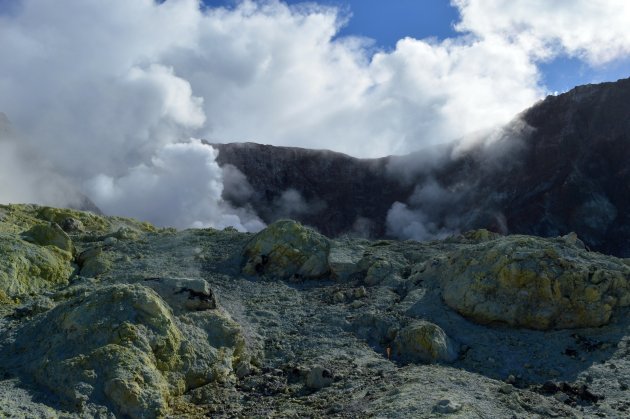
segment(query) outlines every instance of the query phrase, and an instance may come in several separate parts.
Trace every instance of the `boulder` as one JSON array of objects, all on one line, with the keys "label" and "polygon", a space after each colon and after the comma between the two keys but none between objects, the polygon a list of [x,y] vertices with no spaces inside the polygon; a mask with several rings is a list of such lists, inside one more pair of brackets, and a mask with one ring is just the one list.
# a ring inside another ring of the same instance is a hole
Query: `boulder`
[{"label": "boulder", "polygon": [[110,256],[106,253],[100,245],[87,249],[78,255],[77,260],[80,267],[80,276],[89,277],[95,278],[109,271],[112,267],[112,261]]},{"label": "boulder", "polygon": [[432,323],[425,321],[416,321],[399,331],[393,343],[394,354],[404,361],[432,363],[437,362],[452,362],[456,360],[458,356],[458,350],[453,342],[440,327]]},{"label": "boulder", "polygon": [[70,238],[62,228],[57,224],[53,222],[42,224],[37,224],[23,234],[22,237],[27,241],[43,246],[55,246],[62,250],[69,252],[74,252],[74,247]]},{"label": "boulder", "polygon": [[331,247],[328,259],[330,270],[334,278],[341,281],[345,281],[361,271],[359,264],[363,256],[363,248],[351,247],[350,243],[334,243]]},{"label": "boulder", "polygon": [[72,258],[71,254],[55,246],[41,246],[27,242],[11,234],[0,233],[0,295],[5,299],[23,294],[37,293],[43,290],[68,283],[68,279],[73,274]]},{"label": "boulder", "polygon": [[27,375],[57,395],[72,409],[80,409],[87,402],[108,406],[117,415],[134,418],[153,418],[169,415],[169,401],[191,388],[234,375],[233,366],[239,366],[245,362],[244,340],[239,326],[224,313],[204,312],[184,321],[177,319],[168,305],[156,292],[144,286],[136,284],[107,286],[89,294],[79,290],[78,295],[50,310],[37,320],[27,324],[17,334],[17,338],[11,349],[0,354],[5,359],[12,359],[13,373]]},{"label": "boulder", "polygon": [[69,233],[82,232],[86,229],[85,228],[82,222],[78,219],[72,217],[68,217],[64,219],[60,225],[63,230]]},{"label": "boulder", "polygon": [[308,388],[317,390],[323,388],[327,387],[331,385],[333,381],[333,375],[331,371],[321,366],[315,366],[309,370],[306,375],[306,385]]},{"label": "boulder", "polygon": [[217,308],[217,303],[214,295],[207,282],[203,279],[189,278],[176,278],[160,277],[146,279],[144,284],[154,290],[176,311],[200,311],[213,309]]},{"label": "boulder", "polygon": [[630,305],[629,268],[621,260],[586,251],[575,239],[570,240],[566,238],[550,239],[522,236],[510,236],[470,246],[446,255],[445,262],[429,266],[426,271],[432,271],[441,283],[444,302],[458,312],[476,322],[484,324],[497,322],[534,329],[597,327],[608,323],[615,307]]},{"label": "boulder", "polygon": [[252,237],[250,241],[246,244],[243,252],[245,260],[243,272],[249,275],[266,275],[283,279],[309,279],[322,277],[329,273],[328,258],[330,243],[327,238],[295,221],[283,220],[274,223]]},{"label": "boulder", "polygon": [[377,285],[383,282],[397,273],[389,260],[377,260],[368,268],[364,282],[368,285]]}]

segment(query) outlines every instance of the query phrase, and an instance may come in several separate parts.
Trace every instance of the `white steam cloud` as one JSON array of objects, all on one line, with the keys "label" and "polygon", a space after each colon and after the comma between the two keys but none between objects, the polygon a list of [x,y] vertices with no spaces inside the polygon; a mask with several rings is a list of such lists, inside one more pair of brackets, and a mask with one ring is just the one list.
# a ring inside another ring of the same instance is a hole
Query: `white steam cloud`
[{"label": "white steam cloud", "polygon": [[[206,8],[197,0],[57,0],[12,0],[9,8],[0,2],[0,110],[9,116],[21,140],[1,134],[0,200],[4,202],[22,200],[56,204],[73,189],[81,190],[107,212],[140,217],[160,224],[184,227],[235,225],[242,229],[260,229],[261,223],[249,210],[229,208],[221,198],[224,173],[216,167],[214,151],[191,138],[206,138],[212,141],[257,141],[274,144],[330,149],[364,157],[408,152],[503,123],[544,94],[537,65],[562,53],[577,57],[597,66],[629,54],[630,3],[620,0],[562,0],[555,2],[524,0],[453,0],[463,19],[455,26],[461,35],[444,41],[403,38],[392,51],[373,52],[369,39],[335,37],[344,21],[336,9],[313,4],[290,7],[277,0],[240,2],[233,8]],[[231,184],[239,178],[227,172]]]},{"label": "white steam cloud", "polygon": [[238,214],[221,199],[223,189],[222,172],[216,161],[216,150],[198,140],[192,140],[187,143],[170,144],[157,151],[149,165],[142,164],[133,168],[124,176],[116,178],[101,174],[88,182],[87,191],[106,213],[125,213],[141,219],[152,219],[156,224],[165,225],[175,222],[175,227],[203,227],[210,219],[215,227],[233,226],[244,231],[257,231],[265,226],[257,217]]}]

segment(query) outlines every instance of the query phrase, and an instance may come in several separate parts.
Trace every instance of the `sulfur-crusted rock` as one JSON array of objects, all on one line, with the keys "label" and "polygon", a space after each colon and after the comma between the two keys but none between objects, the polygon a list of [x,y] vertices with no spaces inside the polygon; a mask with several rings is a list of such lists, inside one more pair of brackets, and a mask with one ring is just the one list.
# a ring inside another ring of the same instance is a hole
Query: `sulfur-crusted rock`
[{"label": "sulfur-crusted rock", "polygon": [[22,235],[25,240],[29,241],[42,246],[48,246],[50,245],[55,246],[62,250],[69,252],[74,252],[74,247],[70,238],[58,224],[51,222],[44,224],[36,224]]},{"label": "sulfur-crusted rock", "polygon": [[33,209],[28,206],[20,205],[14,205],[12,207],[26,214],[31,214],[38,219],[53,222],[59,225],[66,231],[71,233],[84,231],[103,234],[103,233],[112,234],[119,238],[123,234],[127,234],[137,235],[137,231],[152,232],[156,231],[155,227],[148,223],[126,218],[114,217],[104,217],[90,212],[48,207],[37,207]]},{"label": "sulfur-crusted rock", "polygon": [[118,414],[135,418],[153,418],[169,414],[169,400],[193,386],[202,385],[225,376],[233,375],[233,368],[240,362],[245,362],[244,340],[240,334],[240,328],[228,316],[218,313],[196,313],[197,317],[180,322],[166,303],[152,289],[139,285],[115,285],[101,288],[92,293],[79,295],[59,305],[22,329],[10,353],[1,354],[3,358],[11,358],[19,373],[27,374],[56,394],[71,408],[79,408],[87,401],[108,406]]},{"label": "sulfur-crusted rock", "polygon": [[451,362],[457,359],[458,353],[456,346],[453,342],[440,327],[432,323],[425,321],[416,321],[399,331],[393,344],[394,353],[399,357],[405,361],[430,363],[442,361],[443,362]]},{"label": "sulfur-crusted rock", "polygon": [[305,279],[322,277],[329,272],[328,259],[330,244],[327,238],[296,222],[288,220],[283,220],[274,223],[255,235],[247,244],[244,249],[244,255],[246,262],[242,272],[251,275],[258,275],[265,274],[284,279]]},{"label": "sulfur-crusted rock", "polygon": [[71,263],[72,255],[68,252],[62,250],[55,246],[41,246],[27,242],[12,234],[0,233],[0,296],[10,297],[22,294],[33,293],[59,285],[66,284],[74,269]]},{"label": "sulfur-crusted rock", "polygon": [[152,290],[138,286],[110,286],[85,296],[80,296],[60,305],[46,314],[41,320],[26,327],[19,336],[14,349],[17,354],[24,353],[26,372],[33,375],[35,380],[57,394],[71,406],[80,406],[88,400],[110,405],[117,413],[135,418],[154,417],[167,413],[168,398],[176,388],[176,383],[169,384],[164,372],[177,369],[181,364],[181,359],[177,356],[182,339],[170,309]]},{"label": "sulfur-crusted rock", "polygon": [[467,247],[449,254],[446,261],[430,267],[441,281],[444,301],[463,315],[479,323],[500,322],[535,329],[594,327],[608,323],[615,307],[630,305],[630,291],[628,281],[630,270],[621,260],[585,251],[577,240],[557,239],[546,239],[523,236],[510,236]]},{"label": "sulfur-crusted rock", "polygon": [[112,261],[110,256],[105,252],[101,246],[96,246],[87,249],[78,255],[77,260],[80,267],[80,276],[89,277],[95,278],[109,271],[112,266]]}]

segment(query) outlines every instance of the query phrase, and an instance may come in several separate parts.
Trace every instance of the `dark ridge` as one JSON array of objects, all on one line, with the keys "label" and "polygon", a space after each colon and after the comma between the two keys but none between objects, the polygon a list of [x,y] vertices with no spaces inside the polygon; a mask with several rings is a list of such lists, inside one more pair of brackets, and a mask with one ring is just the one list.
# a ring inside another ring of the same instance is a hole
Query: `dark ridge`
[{"label": "dark ridge", "polygon": [[[385,235],[385,225],[382,220],[392,202],[406,200],[413,189],[412,185],[405,186],[386,175],[386,164],[390,158],[372,159],[358,159],[336,152],[288,147],[279,147],[250,143],[212,144],[220,151],[217,160],[221,166],[231,164],[244,173],[254,192],[248,202],[266,223],[288,215],[278,211],[277,202],[287,189],[296,189],[307,203],[316,203],[310,212],[299,214],[290,214],[304,223],[315,227],[324,234],[334,236],[345,233],[359,232],[369,236],[380,237]],[[230,191],[226,189],[226,198],[237,205],[244,204],[229,195]]]},{"label": "dark ridge", "polygon": [[[387,236],[386,216],[394,201],[408,202],[416,185],[422,185],[431,177],[451,198],[438,202],[416,200],[409,205],[424,212],[434,225],[460,231],[482,227],[504,233],[520,233],[547,236],[563,235],[573,231],[593,250],[630,258],[630,110],[630,78],[615,82],[581,86],[561,95],[548,97],[522,113],[504,129],[501,139],[489,145],[480,144],[456,155],[447,147],[440,152],[425,150],[408,156],[373,159],[360,159],[328,151],[254,144],[213,144],[219,151],[218,161],[220,165],[232,164],[245,175],[253,190],[248,198],[232,196],[230,190],[226,190],[224,197],[237,206],[250,205],[266,223],[278,219],[278,199],[288,188],[297,190],[314,210],[303,214],[292,214],[292,218],[313,226],[328,236],[352,233],[376,238]],[[431,152],[442,157],[441,164],[431,163]]]}]

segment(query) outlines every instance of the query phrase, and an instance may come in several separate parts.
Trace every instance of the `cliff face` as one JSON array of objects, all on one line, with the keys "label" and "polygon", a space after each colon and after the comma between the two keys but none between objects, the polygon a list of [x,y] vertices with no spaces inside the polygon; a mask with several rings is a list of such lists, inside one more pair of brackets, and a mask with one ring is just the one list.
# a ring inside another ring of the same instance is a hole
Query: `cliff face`
[{"label": "cliff face", "polygon": [[523,166],[516,177],[502,185],[504,191],[509,188],[519,192],[503,204],[512,230],[520,232],[543,235],[553,235],[571,230],[576,232],[592,247],[602,251],[626,256],[630,255],[630,148],[630,79],[593,86],[581,86],[564,95],[548,98],[524,114],[525,121],[537,130],[529,140],[523,159]]},{"label": "cliff face", "polygon": [[[315,227],[324,234],[332,236],[354,232],[365,235],[380,237],[386,234],[384,220],[388,210],[393,202],[405,200],[413,190],[413,185],[402,185],[397,179],[387,176],[387,158],[377,159],[358,159],[339,153],[327,151],[244,143],[240,144],[213,144],[219,151],[218,161],[221,166],[228,164],[233,165],[245,175],[252,189],[251,194],[235,196],[227,184],[224,197],[236,205],[250,204],[267,224],[279,218],[290,217]],[[287,191],[295,191],[300,194],[298,199],[287,199]]]},{"label": "cliff face", "polygon": [[[476,144],[462,153],[446,146],[441,152],[431,151],[442,159],[440,164],[428,163],[427,152],[419,152],[409,156],[364,160],[330,152],[247,144],[219,144],[219,164],[232,164],[245,175],[253,190],[248,199],[240,201],[227,193],[226,198],[238,205],[248,201],[266,222],[288,215],[331,235],[353,232],[379,237],[387,236],[387,215],[395,201],[407,203],[437,229],[443,228],[448,231],[463,231],[475,228],[488,228],[494,231],[554,236],[575,232],[593,249],[622,256],[630,256],[630,134],[630,78],[613,83],[581,86],[559,96],[550,96],[518,116],[496,142]],[[307,209],[289,214],[280,211],[283,195],[288,189],[301,193]],[[436,199],[434,194],[416,194],[429,183],[448,197]]]}]

